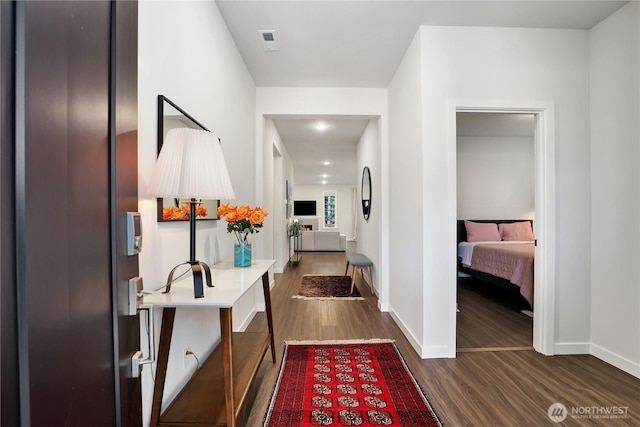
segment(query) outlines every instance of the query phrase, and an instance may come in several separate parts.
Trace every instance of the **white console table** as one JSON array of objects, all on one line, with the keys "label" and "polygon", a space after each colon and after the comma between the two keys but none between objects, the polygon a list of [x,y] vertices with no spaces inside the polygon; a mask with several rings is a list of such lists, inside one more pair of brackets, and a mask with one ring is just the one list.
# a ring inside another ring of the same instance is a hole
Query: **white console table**
[{"label": "white console table", "polygon": [[[192,280],[183,280],[173,285],[170,293],[145,295],[142,303],[163,309],[161,330],[157,358],[157,365],[150,426],[238,426],[246,404],[250,388],[268,348],[271,347],[272,361],[276,362],[268,273],[275,260],[253,260],[250,267],[234,268],[231,260],[211,266],[214,288],[205,287],[203,298],[194,298]],[[162,414],[161,409],[176,307],[188,307],[219,308],[220,314],[221,342]],[[232,307],[247,292],[262,278],[268,326],[268,332],[250,333],[232,332]]]}]

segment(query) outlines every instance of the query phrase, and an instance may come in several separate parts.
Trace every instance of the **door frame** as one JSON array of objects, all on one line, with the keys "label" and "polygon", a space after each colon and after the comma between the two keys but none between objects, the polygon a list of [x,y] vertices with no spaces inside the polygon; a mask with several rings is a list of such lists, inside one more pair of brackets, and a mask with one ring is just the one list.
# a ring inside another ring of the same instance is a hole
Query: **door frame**
[{"label": "door frame", "polygon": [[[533,346],[536,351],[545,355],[554,355],[555,299],[556,289],[555,278],[556,228],[555,199],[555,111],[553,102],[547,101],[508,100],[504,101],[477,99],[479,100],[449,100],[447,104],[447,150],[448,166],[447,217],[451,219],[449,223],[449,253],[456,253],[455,243],[457,211],[457,170],[456,148],[457,144],[456,113],[461,112],[494,113],[521,113],[534,114],[536,123],[534,141],[535,161],[535,211],[534,230],[536,238],[534,273],[534,290],[535,312],[533,323]],[[449,353],[455,358],[457,321],[456,314],[457,292],[457,269],[454,256],[448,265],[449,313]]]}]

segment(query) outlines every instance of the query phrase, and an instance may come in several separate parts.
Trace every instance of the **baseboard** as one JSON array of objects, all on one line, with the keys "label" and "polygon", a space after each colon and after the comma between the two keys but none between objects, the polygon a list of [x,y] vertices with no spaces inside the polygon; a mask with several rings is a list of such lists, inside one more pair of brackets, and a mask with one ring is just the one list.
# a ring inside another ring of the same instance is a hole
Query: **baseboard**
[{"label": "baseboard", "polygon": [[[256,310],[252,310],[245,319],[239,326],[240,327],[236,330],[242,332],[246,330],[246,329],[257,313],[259,311],[265,311],[263,310],[265,309],[261,310],[259,308]],[[264,306],[264,303],[261,304]]]},{"label": "baseboard", "polygon": [[580,343],[555,343],[554,348],[553,355],[571,355],[590,354],[590,348],[591,344],[588,342],[584,342]]},{"label": "baseboard", "polygon": [[305,253],[309,252],[346,252],[346,249],[331,249],[321,250],[317,250],[313,249],[315,250],[300,250],[299,252]]},{"label": "baseboard", "polygon": [[423,354],[422,353],[422,347],[420,343],[413,335],[397,315],[393,309],[389,309],[389,313],[394,321],[408,340],[410,344],[419,355]]},{"label": "baseboard", "polygon": [[392,309],[389,312],[392,318],[403,333],[411,345],[421,358],[421,359],[442,358],[447,358],[456,357],[450,355],[449,347],[445,346],[439,346],[435,347],[423,346],[420,343]]},{"label": "baseboard", "polygon": [[450,350],[448,346],[423,346],[421,356],[422,359],[448,358],[455,358],[456,354],[454,350],[452,357]]},{"label": "baseboard", "polygon": [[372,281],[373,280],[368,278],[368,274],[365,274],[364,272],[362,273],[363,281],[371,288],[373,288]]},{"label": "baseboard", "polygon": [[637,378],[640,378],[640,363],[629,360],[593,343],[590,346],[590,354],[607,363]]},{"label": "baseboard", "polygon": [[[266,305],[263,300],[259,302],[257,302],[255,306],[255,310],[254,314],[255,316],[255,312],[262,312],[266,311]],[[271,291],[274,287],[276,282],[275,283],[275,279],[274,279],[270,281],[269,288]]]},{"label": "baseboard", "polygon": [[556,343],[554,346],[554,355],[574,355],[589,354],[637,378],[640,378],[640,363],[634,362],[593,343],[584,342],[582,343]]},{"label": "baseboard", "polygon": [[281,274],[284,273],[284,268],[280,267],[273,267],[273,272],[277,274]]}]

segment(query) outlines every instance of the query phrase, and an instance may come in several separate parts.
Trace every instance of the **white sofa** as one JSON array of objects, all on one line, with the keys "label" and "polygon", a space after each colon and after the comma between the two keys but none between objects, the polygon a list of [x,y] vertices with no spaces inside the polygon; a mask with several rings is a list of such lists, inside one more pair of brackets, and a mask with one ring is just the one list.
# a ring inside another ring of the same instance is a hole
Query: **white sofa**
[{"label": "white sofa", "polygon": [[301,251],[346,251],[346,236],[337,231],[301,231]]}]

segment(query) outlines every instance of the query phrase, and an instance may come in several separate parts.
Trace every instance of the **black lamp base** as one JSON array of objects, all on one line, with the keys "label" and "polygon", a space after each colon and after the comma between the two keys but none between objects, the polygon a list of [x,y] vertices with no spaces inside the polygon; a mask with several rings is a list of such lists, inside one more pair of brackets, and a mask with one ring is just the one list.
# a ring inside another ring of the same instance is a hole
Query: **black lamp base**
[{"label": "black lamp base", "polygon": [[173,276],[176,269],[184,264],[190,264],[194,280],[194,294],[195,298],[200,298],[204,297],[204,293],[202,275],[202,271],[204,270],[206,281],[208,287],[213,287],[210,268],[206,263],[195,260],[196,248],[196,205],[199,202],[194,198],[190,198],[190,205],[190,260],[175,267],[171,271],[168,277],[164,293],[170,292],[171,285],[173,280]]},{"label": "black lamp base", "polygon": [[206,263],[198,261],[187,261],[187,262],[180,264],[173,268],[169,274],[167,281],[167,284],[163,293],[168,293],[170,292],[174,274],[176,270],[179,267],[183,265],[190,265],[194,281],[194,298],[200,298],[204,297],[203,279],[202,275],[203,271],[206,279],[206,283],[207,287],[213,287],[211,272],[209,267]]}]

